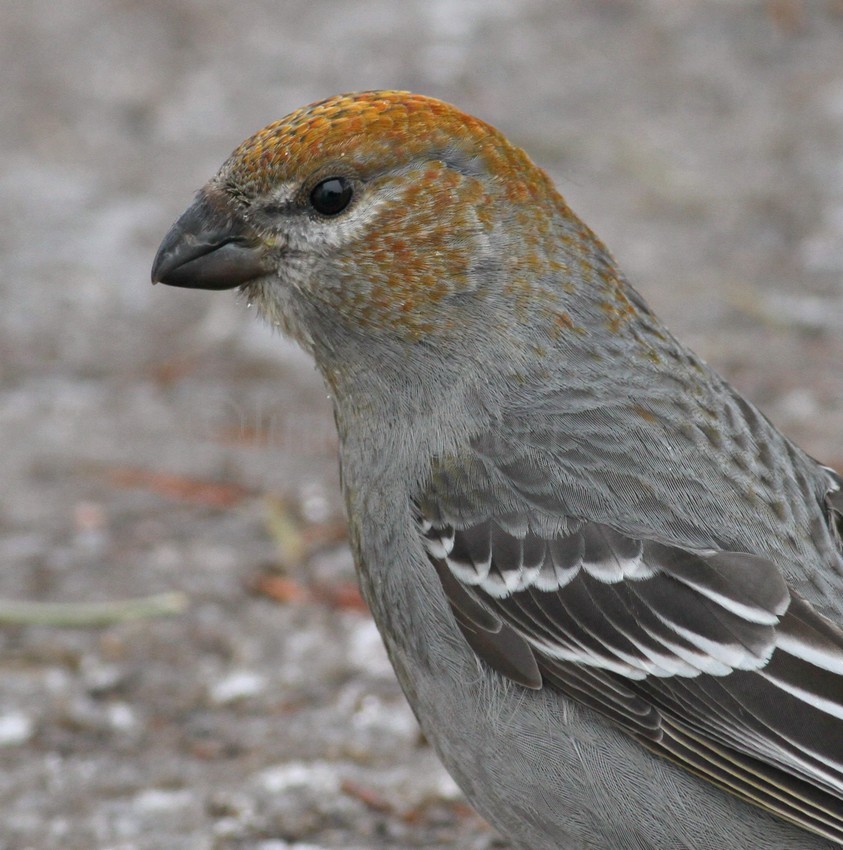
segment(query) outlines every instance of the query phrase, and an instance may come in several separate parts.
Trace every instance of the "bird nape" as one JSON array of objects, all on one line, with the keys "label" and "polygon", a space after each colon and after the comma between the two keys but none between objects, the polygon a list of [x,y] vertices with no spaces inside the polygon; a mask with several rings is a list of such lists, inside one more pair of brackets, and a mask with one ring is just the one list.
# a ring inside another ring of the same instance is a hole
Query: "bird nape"
[{"label": "bird nape", "polygon": [[803,453],[713,370],[674,338],[625,278],[600,240],[575,216],[545,173],[495,129],[441,101],[405,92],[377,91],[335,96],[298,110],[251,136],[234,151],[166,236],[154,261],[152,280],[180,287],[242,289],[258,310],[311,353],[331,393],[339,432],[343,489],[358,577],[400,682],[425,733],[470,800],[516,847],[545,850],[579,847],[650,850],[817,850],[843,846],[843,579],[841,478]]}]

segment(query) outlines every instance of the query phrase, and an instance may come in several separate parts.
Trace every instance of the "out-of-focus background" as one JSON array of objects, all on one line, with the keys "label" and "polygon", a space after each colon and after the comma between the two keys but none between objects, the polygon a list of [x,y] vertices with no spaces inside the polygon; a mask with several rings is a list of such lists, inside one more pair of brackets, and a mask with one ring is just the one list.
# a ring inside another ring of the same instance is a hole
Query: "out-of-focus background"
[{"label": "out-of-focus background", "polygon": [[259,323],[234,295],[150,287],[148,273],[157,243],[196,190],[243,137],[294,108],[338,91],[401,87],[439,96],[495,124],[550,171],[574,208],[608,243],[635,284],[678,334],[715,365],[813,455],[843,466],[843,3],[838,1],[548,0],[61,0],[8,0],[0,6],[0,571],[0,615],[21,613],[16,601],[110,602],[176,590],[189,600],[181,615],[96,626],[0,625],[0,850],[246,850],[505,847],[463,801],[419,734],[357,595],[344,538],[329,403],[309,361]]}]

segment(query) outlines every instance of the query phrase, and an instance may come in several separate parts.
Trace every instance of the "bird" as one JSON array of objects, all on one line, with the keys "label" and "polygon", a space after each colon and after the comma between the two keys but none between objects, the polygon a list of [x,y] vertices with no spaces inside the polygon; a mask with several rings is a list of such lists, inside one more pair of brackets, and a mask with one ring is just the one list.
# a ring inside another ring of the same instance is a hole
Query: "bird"
[{"label": "bird", "polygon": [[628,281],[603,243],[573,212],[546,172],[494,127],[439,99],[384,89],[336,95],[294,111],[240,143],[165,236],[153,263],[152,282],[210,290],[239,289],[263,317],[311,354],[331,398],[339,439],[341,483],[358,580],[403,691],[425,735],[472,805],[515,847],[524,850],[830,850],[843,844],[843,479],[797,447],[716,371],[676,339]]}]

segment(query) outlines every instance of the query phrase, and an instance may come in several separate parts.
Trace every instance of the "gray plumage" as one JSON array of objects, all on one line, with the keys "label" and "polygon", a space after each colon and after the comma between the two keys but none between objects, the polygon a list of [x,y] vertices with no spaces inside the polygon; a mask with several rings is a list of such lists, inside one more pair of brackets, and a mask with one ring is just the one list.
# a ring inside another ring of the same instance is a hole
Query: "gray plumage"
[{"label": "gray plumage", "polygon": [[[152,279],[186,286],[243,287],[250,299],[313,354],[333,397],[351,541],[364,593],[405,693],[425,733],[473,804],[519,848],[635,850],[814,850],[843,846],[843,499],[840,478],[805,455],[712,370],[671,336],[538,169],[495,130],[436,101],[391,91],[330,98],[268,128],[239,147],[162,244]],[[354,136],[341,132],[348,116],[361,118]]]}]

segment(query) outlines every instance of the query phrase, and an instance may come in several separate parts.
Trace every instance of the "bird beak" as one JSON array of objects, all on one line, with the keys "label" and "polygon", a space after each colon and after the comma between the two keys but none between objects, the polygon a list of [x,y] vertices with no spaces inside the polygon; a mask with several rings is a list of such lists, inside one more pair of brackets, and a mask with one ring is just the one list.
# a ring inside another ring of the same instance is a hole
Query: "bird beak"
[{"label": "bird beak", "polygon": [[160,245],[152,267],[152,283],[160,282],[172,286],[217,290],[233,288],[270,272],[266,249],[238,212],[232,209],[231,201],[217,190],[207,188],[200,191],[193,203],[174,224]]}]

